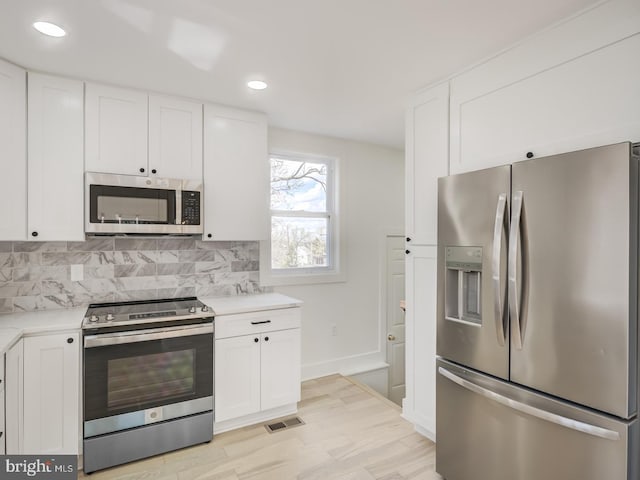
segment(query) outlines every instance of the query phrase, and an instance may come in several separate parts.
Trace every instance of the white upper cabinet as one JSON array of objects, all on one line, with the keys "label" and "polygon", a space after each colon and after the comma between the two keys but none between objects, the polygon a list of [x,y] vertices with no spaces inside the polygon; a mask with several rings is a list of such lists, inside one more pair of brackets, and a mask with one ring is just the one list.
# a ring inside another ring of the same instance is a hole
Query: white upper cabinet
[{"label": "white upper cabinet", "polygon": [[0,241],[15,240],[25,240],[27,231],[26,214],[26,120],[26,71],[0,59],[0,168],[2,183],[0,190]]},{"label": "white upper cabinet", "polygon": [[623,0],[617,2],[607,2],[518,46],[451,80],[451,142],[450,147],[451,173],[475,170],[537,157],[620,142],[640,140],[640,89],[637,82],[640,77],[640,62],[632,60],[640,57],[640,2]]},{"label": "white upper cabinet", "polygon": [[85,163],[87,171],[134,175],[147,175],[148,165],[147,143],[148,139],[148,100],[147,93],[143,92],[95,84],[87,83],[85,98]]},{"label": "white upper cabinet", "polygon": [[269,186],[270,182],[267,140],[267,120],[265,115],[215,105],[205,104],[204,109],[204,231],[203,240],[264,240],[269,238]]},{"label": "white upper cabinet", "polygon": [[203,154],[202,138],[203,134],[203,104],[165,96],[149,95],[149,168],[150,174],[170,178],[177,178],[195,180],[202,180]]},{"label": "white upper cabinet", "polygon": [[84,201],[83,190],[83,175],[84,171],[83,150],[83,82],[38,74],[29,73],[28,94],[28,239],[40,241],[84,241],[83,208]]},{"label": "white upper cabinet", "polygon": [[406,113],[405,185],[406,189],[406,230],[407,242],[413,244],[426,244],[435,245],[437,241],[437,178],[448,174],[449,110],[449,87],[447,82],[416,95]]}]

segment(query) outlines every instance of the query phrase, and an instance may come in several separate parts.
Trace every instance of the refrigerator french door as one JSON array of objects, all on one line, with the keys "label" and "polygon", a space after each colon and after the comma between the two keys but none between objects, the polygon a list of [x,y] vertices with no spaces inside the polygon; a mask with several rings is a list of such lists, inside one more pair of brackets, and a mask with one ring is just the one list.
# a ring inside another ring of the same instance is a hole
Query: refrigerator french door
[{"label": "refrigerator french door", "polygon": [[[540,478],[540,468],[513,470],[552,457],[556,474],[544,478],[604,478],[595,474],[585,477],[574,461],[576,455],[593,464],[590,471],[601,473],[612,458],[624,459],[624,468],[607,470],[617,479],[638,479],[637,455],[627,455],[631,448],[638,449],[637,422],[638,177],[638,159],[627,142],[439,179],[437,353],[442,360],[476,375],[462,381],[448,369],[439,364],[437,386],[437,471],[448,480],[507,478],[517,470],[517,479]],[[618,434],[617,439],[594,436],[579,430],[564,431],[584,416],[595,415],[586,425],[605,424]],[[450,428],[453,416],[469,418],[468,427]],[[479,450],[495,458],[496,465],[475,461]],[[551,441],[549,419],[568,418],[552,425],[562,442]],[[510,408],[515,403],[532,406],[548,415],[532,415],[530,410]],[[491,444],[498,443],[512,439],[506,456]],[[481,443],[472,453],[470,442],[459,437],[465,433]],[[611,449],[618,453],[613,456],[592,453]],[[502,388],[504,403],[491,395]],[[536,448],[522,449],[520,445],[534,442]],[[491,418],[480,421],[476,416],[489,414]]]}]

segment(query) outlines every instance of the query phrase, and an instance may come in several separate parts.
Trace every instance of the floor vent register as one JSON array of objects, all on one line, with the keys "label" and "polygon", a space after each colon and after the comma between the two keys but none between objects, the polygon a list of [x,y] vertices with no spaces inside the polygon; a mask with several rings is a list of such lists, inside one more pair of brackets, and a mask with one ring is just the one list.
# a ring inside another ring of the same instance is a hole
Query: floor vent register
[{"label": "floor vent register", "polygon": [[292,417],[284,420],[269,424],[265,425],[266,430],[270,433],[272,433],[284,430],[288,428],[296,427],[297,426],[304,425],[304,421],[296,416],[297,417]]}]

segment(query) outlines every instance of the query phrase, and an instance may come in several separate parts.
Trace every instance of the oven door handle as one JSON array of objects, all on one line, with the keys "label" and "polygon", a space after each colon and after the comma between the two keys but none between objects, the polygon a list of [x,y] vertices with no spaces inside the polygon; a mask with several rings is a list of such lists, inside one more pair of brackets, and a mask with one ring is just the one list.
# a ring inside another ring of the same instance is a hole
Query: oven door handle
[{"label": "oven door handle", "polygon": [[213,323],[186,326],[180,326],[159,328],[134,331],[120,332],[109,334],[96,334],[84,336],[84,347],[89,348],[112,345],[115,345],[172,338],[196,335],[211,334],[214,330]]}]

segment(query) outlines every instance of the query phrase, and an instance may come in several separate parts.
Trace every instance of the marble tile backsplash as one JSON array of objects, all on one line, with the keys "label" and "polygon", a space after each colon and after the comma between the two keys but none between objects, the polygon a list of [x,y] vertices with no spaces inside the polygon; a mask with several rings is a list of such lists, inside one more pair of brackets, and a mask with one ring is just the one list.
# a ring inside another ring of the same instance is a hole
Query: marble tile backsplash
[{"label": "marble tile backsplash", "polygon": [[225,296],[264,292],[259,283],[259,242],[204,242],[193,237],[175,238],[162,238],[88,237],[86,242],[0,242],[0,313],[65,308],[85,305],[94,302],[137,300],[191,296]]}]

